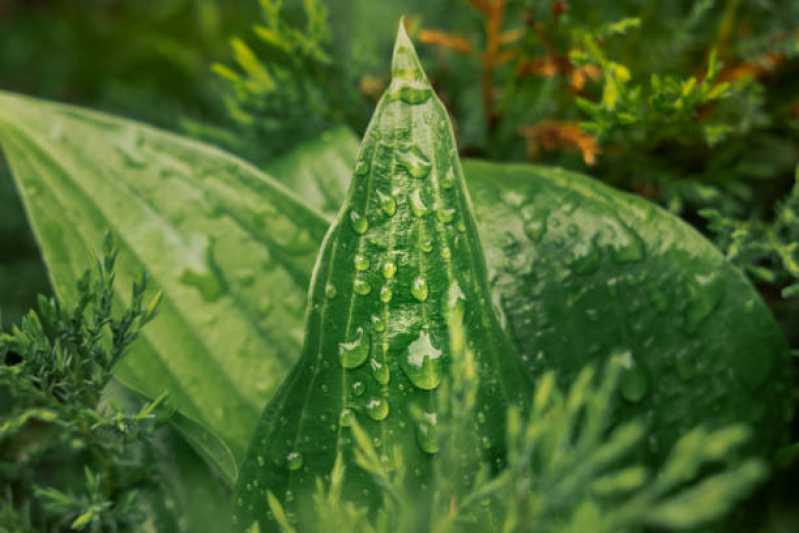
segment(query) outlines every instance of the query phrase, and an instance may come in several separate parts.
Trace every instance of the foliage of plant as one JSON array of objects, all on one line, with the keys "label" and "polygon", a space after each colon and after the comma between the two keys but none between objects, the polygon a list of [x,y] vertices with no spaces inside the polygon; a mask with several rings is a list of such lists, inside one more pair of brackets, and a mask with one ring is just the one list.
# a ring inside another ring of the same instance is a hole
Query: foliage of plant
[{"label": "foliage of plant", "polygon": [[41,297],[38,311],[29,312],[19,324],[0,336],[0,397],[2,401],[2,422],[0,426],[0,468],[2,472],[0,511],[0,532],[54,531],[66,529],[100,531],[126,531],[134,529],[146,518],[141,493],[158,489],[158,475],[151,465],[153,449],[150,443],[155,421],[154,411],[163,398],[158,398],[133,413],[104,396],[115,366],[138,336],[141,329],[155,317],[159,298],[145,301],[146,280],[133,285],[130,306],[116,311],[113,287],[116,254],[109,240],[93,275],[89,270],[78,282],[79,301],[73,307],[65,308],[54,298]]},{"label": "foliage of plant", "polygon": [[[493,464],[465,465],[461,456],[481,443],[471,424],[479,409],[478,394],[480,377],[473,352],[461,341],[453,341],[455,363],[440,395],[435,437],[441,450],[428,485],[410,490],[405,480],[413,476],[413,467],[399,448],[380,451],[356,420],[352,426],[357,465],[346,466],[340,454],[330,474],[317,480],[315,493],[303,497],[269,493],[264,503],[283,533],[299,531],[410,532],[416,531],[447,532],[487,531],[624,533],[654,527],[664,531],[692,530],[724,515],[735,503],[766,476],[765,464],[755,459],[739,461],[737,451],[750,435],[744,426],[732,426],[714,431],[698,428],[680,437],[663,466],[654,471],[635,461],[635,450],[646,437],[646,424],[633,419],[620,426],[612,426],[613,411],[619,400],[619,378],[623,371],[623,361],[611,358],[600,378],[593,367],[586,367],[567,391],[558,387],[555,374],[547,373],[539,381],[526,416],[516,407],[508,413],[507,437],[509,444],[508,463],[498,476],[492,476]],[[343,496],[346,479],[360,468],[371,476],[383,505],[375,515],[358,500]],[[452,337],[463,339],[462,321],[450,320]],[[287,511],[286,502],[300,511]],[[247,532],[261,531],[256,523]]]},{"label": "foliage of plant", "polygon": [[[357,467],[343,456],[319,482],[312,500],[281,491],[262,498],[265,511],[288,532],[310,522],[321,531],[509,530],[534,531],[636,531],[648,527],[681,530],[702,526],[724,515],[767,474],[764,462],[739,459],[751,449],[772,451],[790,414],[783,340],[751,287],[683,224],[573,173],[507,162],[529,160],[586,170],[599,180],[658,202],[715,240],[722,253],[754,280],[796,346],[799,315],[799,184],[792,183],[797,157],[796,55],[799,7],[779,1],[702,0],[697,2],[462,0],[384,2],[323,0],[246,2],[166,0],[155,7],[129,2],[98,3],[92,17],[76,16],[65,0],[46,3],[54,24],[33,24],[42,14],[0,4],[0,52],[2,68],[21,73],[3,85],[121,111],[223,146],[274,172],[276,180],[227,154],[123,120],[0,94],[0,132],[57,292],[0,341],[7,364],[0,367],[0,457],[4,486],[0,530],[125,529],[167,514],[175,531],[215,531],[219,518],[191,516],[191,502],[207,509],[226,495],[212,472],[234,477],[254,415],[299,352],[306,289],[322,234],[349,183],[354,148],[325,130],[341,124],[362,132],[371,104],[388,84],[381,55],[391,43],[381,25],[407,12],[411,35],[421,41],[431,80],[453,118],[461,153],[502,162],[465,162],[491,278],[491,298],[510,313],[502,326],[515,337],[538,385],[529,417],[511,409],[508,419],[509,466],[498,473],[494,463],[464,470],[459,450],[483,447],[464,420],[474,420],[474,354],[463,351],[438,397],[436,466],[428,484],[408,490],[415,471],[405,455],[376,446],[367,427],[353,422]],[[0,301],[14,322],[44,283],[36,252],[10,188],[0,190],[5,215],[0,219]],[[789,469],[767,487],[769,498],[741,508],[739,529],[791,530]],[[153,411],[161,401],[177,409],[172,424],[212,467],[188,460],[190,475],[170,471],[188,455],[153,448]],[[86,249],[108,223],[123,237],[121,274],[112,290],[114,254],[74,290]],[[116,369],[112,367],[152,315],[138,281],[128,290],[138,268],[151,272],[167,296],[161,315]],[[139,412],[121,409],[107,398],[112,369],[154,401]],[[692,412],[713,420],[717,408],[766,425],[760,429],[706,427],[679,435]],[[370,478],[380,505],[376,513],[346,493],[352,478]],[[675,392],[652,361],[657,361],[688,390],[670,411],[649,401]],[[662,354],[642,337],[648,311],[670,333]],[[36,52],[55,48],[117,50],[113,62]],[[581,362],[610,355],[620,343],[636,347],[606,367],[600,382]],[[581,299],[595,283],[613,294],[588,297],[595,302],[623,299],[630,309],[597,312]],[[630,218],[640,230],[642,257],[629,242],[626,216],[649,212],[651,219]],[[229,31],[233,59],[206,70],[209,55],[218,55]],[[154,220],[170,226],[170,246],[152,245]],[[170,509],[148,507],[145,495],[161,489]],[[105,31],[108,20],[130,20],[129,32]],[[569,340],[557,341],[558,354],[534,346],[556,341],[559,324]],[[28,88],[29,64],[43,64],[36,86]],[[633,251],[631,265],[613,261],[619,248]],[[556,356],[567,372],[542,373]],[[241,33],[256,11],[263,17],[250,33]],[[101,187],[105,175],[120,175],[113,190]],[[579,232],[588,227],[613,230],[590,238]],[[640,457],[652,452],[666,461],[658,467]],[[653,446],[665,426],[674,440]],[[175,477],[164,490],[155,469]],[[211,72],[224,91],[214,103]],[[663,274],[661,285],[649,285],[646,273]],[[81,187],[102,195],[77,201]],[[174,187],[173,203],[158,187]],[[113,298],[127,307],[112,314]],[[743,325],[718,334],[724,323]],[[91,137],[93,154],[79,144]],[[790,467],[790,448],[779,454]]]}]

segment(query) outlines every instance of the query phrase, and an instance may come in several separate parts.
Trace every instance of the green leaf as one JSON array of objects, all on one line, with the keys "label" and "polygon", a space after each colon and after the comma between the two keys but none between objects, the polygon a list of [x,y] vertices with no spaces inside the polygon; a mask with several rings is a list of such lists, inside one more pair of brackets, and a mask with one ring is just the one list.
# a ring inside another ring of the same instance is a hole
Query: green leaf
[{"label": "green leaf", "polygon": [[[681,430],[703,423],[750,422],[754,427],[753,448],[768,451],[782,438],[789,413],[787,343],[764,303],[739,271],[724,260],[714,247],[685,223],[643,200],[614,190],[580,174],[545,167],[465,161],[464,169],[473,199],[495,301],[506,313],[505,327],[512,331],[521,353],[535,376],[543,369],[555,368],[562,382],[569,383],[582,362],[605,359],[610,353],[629,354],[633,366],[624,390],[630,399],[621,402],[621,415],[644,414],[654,429],[647,454],[660,457]],[[210,429],[242,459],[258,413],[299,354],[306,286],[320,241],[348,187],[359,142],[348,129],[335,130],[269,168],[285,188],[251,167],[217,150],[128,121],[70,107],[7,95],[0,97],[0,139],[11,162],[57,292],[67,298],[77,275],[90,266],[91,253],[110,224],[118,233],[138,235],[157,212],[135,217],[146,201],[168,214],[182,208],[194,211],[181,222],[178,235],[204,234],[220,223],[226,236],[219,266],[226,278],[248,273],[227,263],[262,253],[264,232],[246,234],[241,228],[242,215],[213,218],[208,199],[223,193],[229,212],[245,213],[262,204],[275,207],[275,236],[307,232],[314,242],[288,269],[269,261],[274,270],[258,270],[254,287],[245,293],[245,301],[263,304],[259,317],[272,306],[263,328],[277,339],[289,339],[285,350],[262,340],[254,322],[241,318],[233,330],[201,324],[220,312],[218,302],[207,302],[162,271],[193,248],[184,246],[165,255],[149,252],[139,257],[124,247],[119,274],[120,297],[126,299],[134,275],[143,267],[189,300],[167,300],[158,319],[144,331],[147,336],[125,362],[119,376],[152,399],[169,390],[171,402],[196,422],[195,429]],[[176,191],[174,180],[158,181],[120,155],[131,131],[142,136],[148,166],[158,167],[162,159],[179,168],[187,182]],[[94,181],[116,191],[96,198],[75,194],[76,184]],[[235,390],[206,368],[228,367],[237,377]],[[221,351],[172,350],[177,345],[196,346],[195,335],[203,346],[225,346]],[[259,347],[241,354],[229,349],[231,338]],[[234,458],[206,451],[197,443],[230,473]],[[196,408],[211,398],[226,418]],[[221,169],[228,165],[241,170],[245,183]],[[231,305],[228,320],[250,315]],[[286,189],[296,190],[309,206],[304,208]],[[173,338],[164,346],[154,344],[160,337]]]},{"label": "green leaf", "polygon": [[[259,521],[262,530],[273,530],[283,510],[262,504],[270,494],[293,494],[297,502],[314,491],[317,479],[329,474],[339,456],[350,473],[342,489],[347,498],[379,504],[375,480],[356,465],[365,461],[379,469],[383,455],[401,453],[403,463],[414,466],[409,481],[417,486],[430,479],[438,446],[434,432],[447,389],[441,382],[456,362],[455,343],[472,350],[479,380],[472,430],[485,444],[461,449],[458,458],[467,465],[479,465],[484,454],[492,465],[501,465],[504,457],[505,418],[508,406],[525,402],[532,388],[513,346],[503,332],[491,303],[484,257],[446,109],[434,94],[401,22],[394,53],[391,84],[379,103],[364,138],[348,194],[323,243],[310,288],[305,340],[301,358],[264,412],[238,479],[237,520],[244,529]],[[359,457],[356,442],[367,443],[368,457]],[[463,323],[457,339],[450,329],[451,322]],[[286,500],[286,511],[299,511],[296,505]],[[300,531],[311,525],[299,523]]]},{"label": "green leaf", "polygon": [[111,229],[121,250],[116,282],[119,300],[126,303],[130,296],[128,288],[143,270],[164,294],[159,315],[115,373],[128,386],[152,399],[167,391],[169,404],[183,415],[174,420],[194,444],[232,480],[236,478],[236,462],[242,458],[259,411],[299,352],[305,301],[310,272],[328,222],[279,183],[244,162],[210,147],[126,120],[0,92],[0,138],[59,298],[68,303],[75,298],[75,280],[91,263],[105,232]]},{"label": "green leaf", "polygon": [[[733,423],[751,423],[756,430],[750,445],[760,451],[773,451],[784,438],[787,422],[791,417],[789,355],[787,342],[764,302],[739,270],[726,261],[713,245],[678,218],[639,197],[619,192],[583,175],[555,168],[518,164],[500,164],[468,160],[463,165],[474,203],[495,299],[505,313],[506,324],[533,376],[554,368],[564,385],[570,383],[586,362],[606,360],[611,354],[628,354],[630,367],[621,386],[626,395],[620,406],[620,416],[645,415],[652,428],[646,455],[660,458],[681,433],[703,423],[718,427]],[[354,134],[340,129],[322,145],[314,159],[324,160],[329,168],[339,167],[335,159],[350,160],[343,150],[353,143]],[[341,190],[350,182],[347,173],[338,174],[340,185],[329,190]],[[285,182],[290,188],[310,186],[289,179]],[[315,207],[325,210],[318,196],[310,197]]]}]

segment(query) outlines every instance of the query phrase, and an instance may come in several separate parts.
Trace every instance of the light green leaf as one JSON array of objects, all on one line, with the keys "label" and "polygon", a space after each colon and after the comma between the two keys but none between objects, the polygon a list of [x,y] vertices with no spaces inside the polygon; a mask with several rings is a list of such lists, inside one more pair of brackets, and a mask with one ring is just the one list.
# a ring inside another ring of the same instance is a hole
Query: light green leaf
[{"label": "light green leaf", "polygon": [[126,120],[0,92],[0,138],[59,298],[68,303],[74,299],[75,280],[91,263],[105,232],[111,229],[121,250],[116,282],[121,300],[126,302],[133,279],[144,271],[164,294],[159,318],[148,327],[115,374],[128,386],[152,399],[167,391],[167,402],[183,414],[175,420],[194,444],[232,480],[261,407],[299,352],[306,293],[315,256],[328,222],[279,183],[244,162],[211,147]]}]

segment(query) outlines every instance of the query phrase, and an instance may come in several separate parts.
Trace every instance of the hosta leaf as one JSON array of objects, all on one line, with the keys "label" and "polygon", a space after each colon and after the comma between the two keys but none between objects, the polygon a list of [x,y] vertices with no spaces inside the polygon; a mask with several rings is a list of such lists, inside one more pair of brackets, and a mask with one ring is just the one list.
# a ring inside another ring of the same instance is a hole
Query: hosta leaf
[{"label": "hosta leaf", "polygon": [[[646,454],[660,458],[680,434],[700,424],[720,425],[745,421],[757,428],[751,446],[762,451],[771,449],[782,440],[791,413],[788,344],[769,311],[748,281],[705,239],[681,220],[639,197],[621,193],[583,175],[558,169],[531,165],[500,164],[468,160],[463,165],[474,203],[491,279],[493,298],[505,312],[506,325],[533,376],[552,368],[568,384],[586,362],[603,360],[611,354],[629,355],[630,368],[622,382],[625,397],[621,404],[621,416],[643,415],[652,427]],[[344,149],[352,144],[354,135],[345,129],[329,134],[327,144],[313,144],[319,151],[315,157],[336,168],[335,159],[352,160]],[[350,182],[349,174],[341,173],[333,190],[341,190]],[[291,187],[301,186],[291,178],[285,181]],[[314,205],[328,212],[322,203]]]},{"label": "hosta leaf", "polygon": [[[611,354],[629,355],[630,368],[623,380],[622,416],[643,415],[652,428],[645,455],[661,457],[681,433],[703,423],[718,426],[736,422],[750,423],[756,428],[751,445],[759,451],[770,451],[783,439],[791,412],[788,344],[764,302],[739,270],[726,261],[714,246],[683,221],[639,197],[619,192],[581,174],[536,165],[504,164],[467,160],[462,164],[472,196],[491,281],[493,298],[505,312],[505,323],[533,377],[550,368],[567,384],[586,362],[603,360]],[[353,133],[339,129],[316,153],[332,167],[334,158],[353,159],[342,150],[353,143]],[[338,174],[341,190],[350,182],[349,174]],[[287,178],[287,187],[302,186]]]},{"label": "hosta leaf", "polygon": [[351,425],[356,422],[364,432],[361,437],[387,453],[400,449],[404,464],[413,465],[410,482],[419,488],[430,478],[437,445],[434,433],[438,413],[440,385],[454,362],[450,322],[463,323],[463,341],[474,354],[479,383],[474,429],[485,445],[463,450],[462,461],[470,454],[476,466],[484,452],[494,464],[502,459],[506,409],[527,399],[531,386],[491,306],[484,259],[447,112],[432,90],[401,24],[392,64],[392,82],[377,107],[364,139],[347,197],[323,243],[311,285],[303,351],[299,361],[264,412],[242,469],[237,488],[238,521],[246,529],[257,520],[264,529],[275,516],[263,503],[269,491],[280,496],[291,493],[298,501],[314,489],[317,479],[328,474],[340,454],[349,473],[343,489],[347,498],[365,501],[379,493],[370,475],[358,469]]},{"label": "hosta leaf", "polygon": [[126,301],[133,278],[144,270],[164,296],[159,318],[149,327],[116,372],[121,381],[151,398],[168,390],[170,403],[186,416],[175,418],[193,443],[219,466],[230,479],[235,478],[236,461],[225,451],[227,447],[240,460],[263,401],[273,390],[300,349],[302,319],[311,269],[328,222],[277,182],[247,164],[216,149],[128,121],[93,112],[0,93],[0,138],[59,297],[69,302],[74,296],[75,279],[87,268],[107,229],[113,232],[121,252],[117,277],[120,300]]}]

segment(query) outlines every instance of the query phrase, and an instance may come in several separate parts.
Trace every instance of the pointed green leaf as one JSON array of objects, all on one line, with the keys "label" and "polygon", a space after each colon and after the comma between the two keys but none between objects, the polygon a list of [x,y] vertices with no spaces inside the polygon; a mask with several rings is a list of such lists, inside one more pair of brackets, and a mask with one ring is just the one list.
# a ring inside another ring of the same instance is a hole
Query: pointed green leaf
[{"label": "pointed green leaf", "polygon": [[[400,449],[403,463],[413,465],[414,487],[430,477],[437,446],[428,436],[439,412],[438,390],[456,355],[449,329],[450,320],[462,320],[465,345],[473,352],[479,380],[478,397],[480,421],[473,424],[486,446],[464,450],[461,459],[478,464],[483,453],[489,456],[492,464],[502,460],[506,409],[525,400],[531,388],[512,345],[503,332],[491,304],[485,262],[448,115],[427,81],[412,45],[400,23],[392,67],[392,82],[378,105],[363,142],[347,197],[324,241],[311,283],[305,340],[301,358],[263,414],[242,469],[237,488],[237,521],[243,529],[258,521],[262,530],[274,530],[278,510],[262,505],[267,495],[292,493],[294,502],[313,491],[317,479],[328,475],[339,455],[350,472],[342,488],[346,498],[376,504],[375,481],[357,466],[355,438],[372,450],[372,462],[379,465],[381,455]],[[363,433],[352,435],[355,421]]]},{"label": "pointed green leaf", "polygon": [[0,138],[58,295],[67,302],[74,298],[75,278],[89,266],[106,230],[112,231],[121,250],[116,282],[121,300],[126,301],[132,280],[144,270],[163,295],[159,318],[150,325],[116,373],[123,382],[152,399],[167,390],[169,403],[185,416],[175,419],[201,451],[212,458],[229,479],[235,479],[237,461],[229,456],[228,447],[239,460],[243,454],[258,412],[300,350],[306,291],[312,266],[328,222],[296,198],[288,189],[246,163],[213,148],[129,121],[93,112],[2,93],[0,97]]}]

